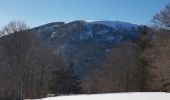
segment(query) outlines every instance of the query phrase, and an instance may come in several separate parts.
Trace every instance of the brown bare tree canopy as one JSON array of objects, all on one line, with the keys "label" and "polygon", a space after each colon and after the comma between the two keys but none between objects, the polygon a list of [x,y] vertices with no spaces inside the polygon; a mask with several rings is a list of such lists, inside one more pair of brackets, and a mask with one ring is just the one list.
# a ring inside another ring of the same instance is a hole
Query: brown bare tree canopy
[{"label": "brown bare tree canopy", "polygon": [[24,22],[20,21],[11,21],[9,24],[2,28],[2,30],[0,32],[0,36],[2,36],[7,35],[12,33],[21,31],[25,30],[29,28]]},{"label": "brown bare tree canopy", "polygon": [[[0,58],[3,63],[0,63],[0,67],[1,71],[0,70],[1,76],[0,81],[0,85],[4,87],[4,90],[0,89],[0,95],[9,95],[14,97],[13,100],[22,100],[22,98],[29,97],[33,98],[38,97],[43,94],[43,89],[41,88],[44,88],[46,83],[48,70],[49,70],[52,65],[55,58],[54,50],[50,48],[41,42],[34,33],[30,32],[20,31],[22,32],[16,32],[13,34],[7,36],[2,40],[0,41],[1,49]],[[6,82],[8,83],[3,83]],[[4,92],[6,91],[7,93]]]},{"label": "brown bare tree canopy", "polygon": [[164,9],[158,13],[154,16],[153,17],[153,22],[158,25],[156,26],[158,27],[165,28],[167,28],[165,29],[170,28],[170,4],[166,5],[165,9]]}]

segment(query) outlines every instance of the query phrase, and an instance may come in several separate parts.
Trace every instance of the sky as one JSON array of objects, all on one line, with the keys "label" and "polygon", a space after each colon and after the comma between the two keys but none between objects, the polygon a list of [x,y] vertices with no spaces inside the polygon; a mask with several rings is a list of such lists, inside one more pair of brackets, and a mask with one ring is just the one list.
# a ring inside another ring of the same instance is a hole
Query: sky
[{"label": "sky", "polygon": [[1,28],[13,20],[17,20],[24,21],[28,26],[33,27],[52,22],[56,22],[60,21],[69,22],[76,20],[104,20],[119,21],[128,22],[136,24],[149,24],[151,20],[153,15],[158,12],[164,8],[166,4],[170,3],[170,0],[0,0],[0,28]]}]

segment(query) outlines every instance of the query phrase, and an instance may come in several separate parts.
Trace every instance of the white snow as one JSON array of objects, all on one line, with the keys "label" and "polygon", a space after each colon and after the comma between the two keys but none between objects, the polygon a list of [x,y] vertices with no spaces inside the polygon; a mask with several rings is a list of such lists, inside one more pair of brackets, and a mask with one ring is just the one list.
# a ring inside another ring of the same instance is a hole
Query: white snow
[{"label": "white snow", "polygon": [[58,24],[55,25],[53,25],[52,28],[54,28],[57,27],[55,28],[62,26]]},{"label": "white snow", "polygon": [[109,36],[108,35],[107,40],[114,40],[114,37],[113,36]]},{"label": "white snow", "polygon": [[52,33],[50,38],[54,38],[56,35],[55,36],[56,32],[54,32]]},{"label": "white snow", "polygon": [[[40,99],[32,99],[31,100],[164,100],[170,100],[170,93],[156,92],[142,92],[144,93],[140,92],[142,93],[138,92],[140,93],[115,93],[105,94],[101,94],[85,95],[76,95],[64,96],[52,97]],[[30,99],[25,99],[28,100]]]},{"label": "white snow", "polygon": [[133,24],[125,22],[115,21],[94,21],[89,23],[96,23],[106,25],[115,29],[116,28],[120,28],[118,27],[122,28],[122,27],[126,29],[132,30],[133,27],[136,31],[138,27],[138,25],[137,24]]},{"label": "white snow", "polygon": [[108,32],[110,30],[101,30],[101,31],[94,33],[97,34],[104,34]]},{"label": "white snow", "polygon": [[86,34],[91,37],[93,37],[93,35],[91,29],[91,25],[87,23],[86,28],[87,26],[88,31],[84,34]]},{"label": "white snow", "polygon": [[90,30],[86,32],[87,35],[91,37],[93,37],[92,31]]}]

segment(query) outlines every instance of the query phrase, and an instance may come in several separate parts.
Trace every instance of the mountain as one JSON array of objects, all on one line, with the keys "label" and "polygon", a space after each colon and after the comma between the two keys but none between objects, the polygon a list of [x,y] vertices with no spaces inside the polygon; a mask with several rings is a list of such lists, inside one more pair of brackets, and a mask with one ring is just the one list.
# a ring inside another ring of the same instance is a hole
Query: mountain
[{"label": "mountain", "polygon": [[96,23],[106,25],[115,29],[120,28],[118,27],[123,28],[129,30],[133,29],[133,28],[137,30],[138,29],[138,25],[125,22],[115,21],[95,21],[90,23]]},{"label": "mountain", "polygon": [[85,77],[91,75],[96,68],[100,66],[100,65],[104,60],[107,53],[114,47],[125,41],[130,41],[135,42],[138,37],[139,34],[138,29],[139,25],[116,21],[94,21],[90,22],[82,21],[75,21],[67,23],[61,22],[55,22],[36,27],[31,30],[33,30],[41,34],[42,38],[54,47],[58,53],[60,53],[66,56],[69,60],[73,62],[75,72],[83,77]]}]

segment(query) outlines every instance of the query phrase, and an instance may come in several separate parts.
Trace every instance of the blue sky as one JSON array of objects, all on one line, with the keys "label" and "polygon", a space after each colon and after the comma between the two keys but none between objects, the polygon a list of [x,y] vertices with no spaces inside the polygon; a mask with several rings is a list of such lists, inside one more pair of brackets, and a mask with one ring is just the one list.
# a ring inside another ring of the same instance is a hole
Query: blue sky
[{"label": "blue sky", "polygon": [[75,20],[109,20],[116,21],[114,20],[122,21],[139,24],[149,24],[150,21],[153,15],[163,9],[166,4],[170,3],[170,0],[0,0],[0,28],[5,25],[12,20],[20,20],[25,22],[31,27],[32,27],[44,24],[51,22],[61,21],[65,21],[67,22]]}]

